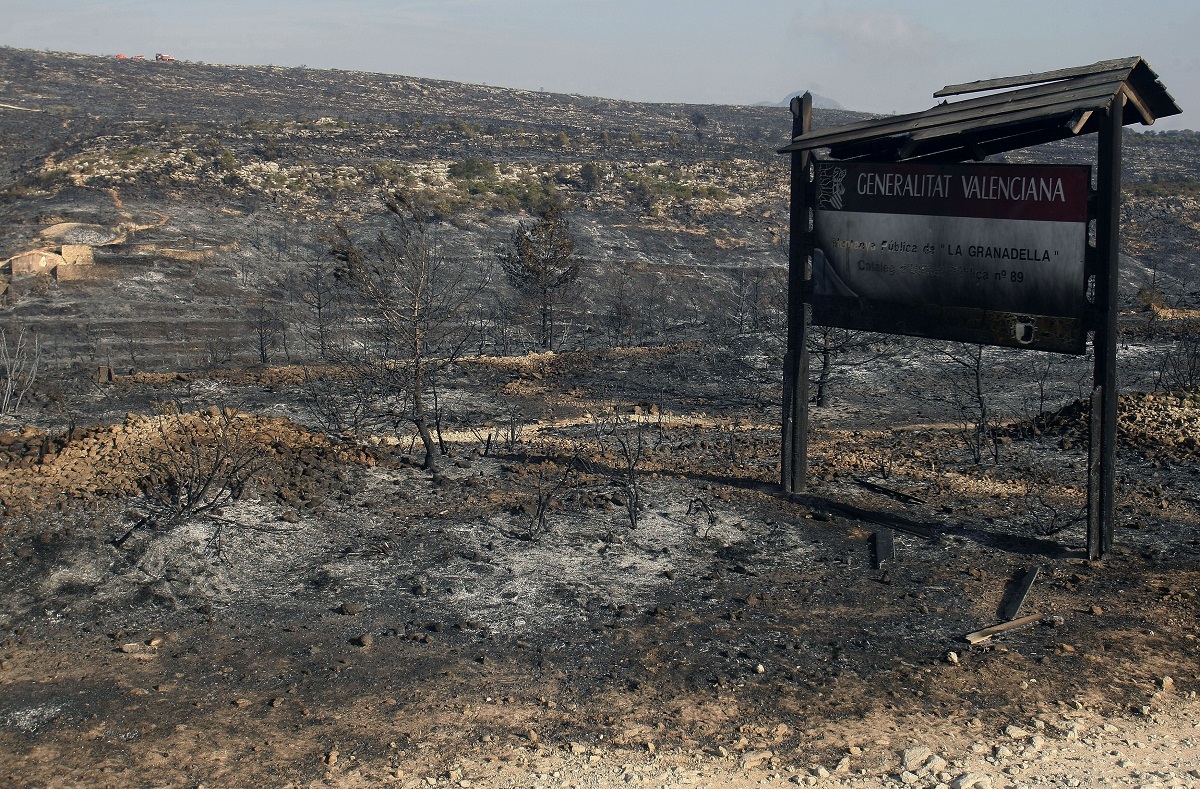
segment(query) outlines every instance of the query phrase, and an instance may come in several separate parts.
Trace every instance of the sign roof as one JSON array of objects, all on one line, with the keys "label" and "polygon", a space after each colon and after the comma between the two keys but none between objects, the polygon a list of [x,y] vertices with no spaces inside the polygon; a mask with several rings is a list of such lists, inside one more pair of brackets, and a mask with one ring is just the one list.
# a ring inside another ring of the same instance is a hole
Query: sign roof
[{"label": "sign roof", "polygon": [[780,153],[825,148],[833,159],[870,159],[884,161],[919,160],[951,162],[975,159],[1096,131],[1103,115],[1115,99],[1125,102],[1124,123],[1152,124],[1157,118],[1178,114],[1182,111],[1143,58],[1133,57],[1055,71],[945,86],[934,97],[982,94],[954,102],[945,101],[926,111],[869,120],[830,129],[815,130],[794,138]]}]

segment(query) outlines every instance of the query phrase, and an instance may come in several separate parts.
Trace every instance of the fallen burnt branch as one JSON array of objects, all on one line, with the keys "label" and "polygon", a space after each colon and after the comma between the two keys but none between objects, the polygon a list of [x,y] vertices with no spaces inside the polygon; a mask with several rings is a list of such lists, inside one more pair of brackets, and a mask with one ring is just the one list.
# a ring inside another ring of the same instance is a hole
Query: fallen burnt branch
[{"label": "fallen burnt branch", "polygon": [[925,500],[897,490],[880,485],[864,478],[857,476],[851,477],[856,484],[869,491],[883,495],[903,503],[914,504],[926,504]]}]

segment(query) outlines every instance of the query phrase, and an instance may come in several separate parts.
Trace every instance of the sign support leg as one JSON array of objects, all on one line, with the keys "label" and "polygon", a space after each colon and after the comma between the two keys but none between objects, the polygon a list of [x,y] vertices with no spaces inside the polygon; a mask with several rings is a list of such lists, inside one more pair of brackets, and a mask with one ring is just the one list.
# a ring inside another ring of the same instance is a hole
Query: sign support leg
[{"label": "sign support leg", "polygon": [[[808,196],[809,151],[805,150],[791,153],[791,199],[789,245],[788,308],[787,348],[784,360],[781,471],[781,483],[785,493],[804,493],[807,487],[807,455],[809,367],[807,340],[810,309],[806,297],[808,281],[808,255],[811,247]],[[793,139],[807,132],[811,129],[812,96],[807,92],[791,101]]]},{"label": "sign support leg", "polygon": [[1096,316],[1094,339],[1094,385],[1091,402],[1088,475],[1088,518],[1087,539],[1089,560],[1099,560],[1112,549],[1115,506],[1115,462],[1118,390],[1116,372],[1117,321],[1118,307],[1118,269],[1123,113],[1124,95],[1119,93],[1113,100],[1106,122],[1099,128],[1096,230],[1097,264],[1095,298]]}]

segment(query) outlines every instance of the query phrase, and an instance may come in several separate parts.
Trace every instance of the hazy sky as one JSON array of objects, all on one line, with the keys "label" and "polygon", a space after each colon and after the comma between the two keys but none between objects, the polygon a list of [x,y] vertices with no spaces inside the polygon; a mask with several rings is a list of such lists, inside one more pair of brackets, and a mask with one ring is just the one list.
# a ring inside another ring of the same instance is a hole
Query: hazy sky
[{"label": "hazy sky", "polygon": [[1200,3],[1195,0],[838,0],[84,0],[0,0],[0,45],[99,54],[171,54],[178,58],[211,63],[297,65],[370,71],[635,100],[699,103],[750,103],[780,100],[790,92],[807,89],[837,100],[848,108],[879,112],[912,112],[934,105],[931,94],[944,84],[1081,65],[1137,54],[1147,58],[1185,113],[1156,123],[1155,128],[1200,128]]}]

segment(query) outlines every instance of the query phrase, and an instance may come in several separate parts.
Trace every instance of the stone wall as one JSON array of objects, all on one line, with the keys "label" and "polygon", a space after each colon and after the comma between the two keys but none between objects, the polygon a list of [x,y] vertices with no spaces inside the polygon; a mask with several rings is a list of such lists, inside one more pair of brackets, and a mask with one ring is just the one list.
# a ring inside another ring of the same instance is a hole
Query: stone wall
[{"label": "stone wall", "polygon": [[56,253],[43,250],[35,250],[19,254],[8,261],[11,266],[11,274],[13,278],[30,277],[42,274],[51,274],[56,268],[64,263],[64,259]]},{"label": "stone wall", "polygon": [[120,278],[121,271],[119,266],[105,265],[59,265],[55,271],[57,282],[84,281],[114,281]]},{"label": "stone wall", "polygon": [[61,256],[67,265],[73,266],[94,265],[94,249],[91,245],[81,244],[64,244],[61,249]]}]

